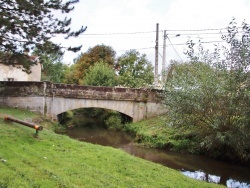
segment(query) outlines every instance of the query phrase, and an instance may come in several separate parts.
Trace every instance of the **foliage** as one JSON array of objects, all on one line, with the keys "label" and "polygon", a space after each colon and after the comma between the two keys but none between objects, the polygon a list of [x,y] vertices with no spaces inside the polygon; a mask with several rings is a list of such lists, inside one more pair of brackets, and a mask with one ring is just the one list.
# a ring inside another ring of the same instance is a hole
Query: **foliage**
[{"label": "foliage", "polygon": [[34,54],[38,56],[39,56],[39,60],[42,64],[42,76],[41,80],[44,81],[49,81],[55,83],[62,83],[64,80],[64,75],[68,68],[68,66],[62,63],[62,55],[59,54],[61,53],[54,53],[48,54],[41,52],[39,52],[35,50]]},{"label": "foliage", "polygon": [[123,127],[122,122],[122,118],[120,114],[118,113],[114,113],[112,114],[104,121],[106,126],[109,128],[107,129],[114,130],[122,130]]},{"label": "foliage", "polygon": [[145,54],[140,55],[139,51],[134,50],[130,50],[124,54],[119,57],[118,60],[116,67],[117,67],[118,71],[120,85],[128,87],[136,88],[141,87],[148,87],[146,86],[152,85],[154,77],[153,72],[153,67],[151,64],[147,59]]},{"label": "foliage", "polygon": [[67,67],[64,72],[64,76],[63,83],[68,84],[78,84],[78,79],[74,73],[75,73],[75,70],[76,64],[74,64],[72,65]]},{"label": "foliage", "polygon": [[87,67],[94,65],[97,62],[101,61],[105,62],[109,65],[114,65],[115,57],[116,53],[111,46],[107,46],[103,44],[99,45],[97,45],[91,48],[89,48],[87,52],[82,54],[80,58],[79,56],[76,60],[76,63],[85,62]]},{"label": "foliage", "polygon": [[119,187],[211,187],[222,187],[219,185],[211,184],[186,177],[177,171],[130,155],[119,149],[91,144],[74,140],[67,136],[56,134],[46,129],[40,132],[38,138],[33,138],[34,130],[24,126],[21,126],[15,123],[9,124],[5,123],[3,119],[2,112],[6,115],[13,114],[26,114],[24,119],[32,117],[24,111],[14,109],[8,110],[0,108],[0,133],[1,137],[0,150],[0,187],[84,187]]},{"label": "foliage", "polygon": [[107,63],[103,62],[98,62],[94,64],[96,65],[91,66],[87,71],[85,75],[83,84],[85,85],[98,86],[108,86],[112,87],[116,85],[116,75],[114,71]]},{"label": "foliage", "polygon": [[[14,62],[23,63],[27,66],[24,67],[29,70],[29,67],[25,61],[29,60],[28,56],[24,54],[24,50],[31,50],[35,48],[47,53],[53,53],[58,52],[63,48],[60,44],[52,43],[50,40],[53,36],[61,34],[67,39],[71,37],[76,37],[87,29],[83,27],[79,30],[74,32],[70,30],[71,19],[65,18],[61,20],[55,17],[55,11],[60,11],[65,14],[70,13],[74,8],[72,5],[78,2],[80,0],[70,0],[65,2],[52,0],[48,1],[36,0],[31,1],[27,0],[18,1],[16,0],[6,0],[0,3],[1,12],[0,13],[0,50],[6,53],[2,61],[9,64],[13,64]],[[69,47],[65,49],[72,51],[80,51],[81,46],[77,47]]]},{"label": "foliage", "polygon": [[170,120],[167,118],[163,116],[158,116],[158,117],[142,120],[144,121],[129,123],[125,124],[123,129],[131,134],[135,135],[135,142],[136,142],[147,147],[152,147],[166,149],[176,151],[194,153],[196,152],[195,144],[194,140],[192,140],[193,135],[192,131],[195,131],[191,129],[188,129],[190,130],[180,127],[174,127],[170,125]]},{"label": "foliage", "polygon": [[67,75],[66,76],[66,82],[68,83],[83,84],[84,82],[84,76],[87,70],[96,63],[99,62],[104,62],[111,66],[111,67],[114,65],[116,52],[111,48],[113,47],[108,46],[101,44],[103,45],[97,45],[92,48],[89,48],[87,52],[84,53],[79,56],[74,60],[75,62],[72,66],[72,72],[71,72]]},{"label": "foliage", "polygon": [[245,162],[249,160],[250,156],[250,112],[249,108],[250,104],[250,55],[250,27],[245,23],[242,24],[242,30],[238,32],[238,28],[233,20],[228,27],[228,34],[221,37],[228,42],[228,47],[219,47],[218,45],[213,53],[206,52],[200,44],[199,48],[199,52],[195,55],[194,44],[189,40],[189,49],[187,52],[191,60],[189,63],[175,64],[171,75],[165,86],[165,103],[169,111],[168,115],[172,122],[173,126],[185,127],[188,129],[195,127],[195,133],[199,141],[200,150],[213,157],[234,161],[239,160]]},{"label": "foliage", "polygon": [[67,111],[63,113],[60,114],[60,119],[59,120],[60,122],[59,123],[63,125],[71,125],[72,123],[74,114],[73,111],[69,110],[70,111]]},{"label": "foliage", "polygon": [[77,116],[74,116],[74,120],[77,118],[75,117],[79,117],[83,120],[82,121],[80,124],[78,123],[80,126],[86,125],[88,127],[94,125],[94,126],[99,125],[97,126],[102,126],[104,125],[104,121],[108,116],[110,114],[110,110],[101,108],[82,108],[74,110],[74,114]]}]

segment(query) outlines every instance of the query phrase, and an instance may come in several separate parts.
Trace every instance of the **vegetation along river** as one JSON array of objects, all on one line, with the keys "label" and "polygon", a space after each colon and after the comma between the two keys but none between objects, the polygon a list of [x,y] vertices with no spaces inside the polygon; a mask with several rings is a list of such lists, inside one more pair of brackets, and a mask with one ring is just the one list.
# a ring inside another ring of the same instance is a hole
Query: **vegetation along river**
[{"label": "vegetation along river", "polygon": [[239,166],[210,159],[203,156],[176,153],[169,151],[151,148],[145,148],[134,145],[132,139],[127,133],[113,131],[102,128],[97,128],[77,127],[72,130],[68,130],[67,133],[69,136],[80,141],[88,142],[105,146],[110,146],[121,149],[130,154],[153,162],[161,164],[174,169],[178,170],[185,175],[189,177],[210,182],[222,184],[228,187],[250,187],[250,168],[243,166]]}]

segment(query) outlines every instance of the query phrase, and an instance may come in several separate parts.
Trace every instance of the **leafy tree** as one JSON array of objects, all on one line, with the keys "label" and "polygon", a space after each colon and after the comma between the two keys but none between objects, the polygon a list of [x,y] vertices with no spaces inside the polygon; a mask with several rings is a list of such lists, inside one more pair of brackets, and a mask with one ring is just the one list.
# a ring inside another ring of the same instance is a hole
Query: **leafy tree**
[{"label": "leafy tree", "polygon": [[75,75],[74,72],[75,74],[75,65],[77,64],[74,64],[70,66],[64,71],[64,76],[63,83],[70,84],[78,84],[78,79]]},{"label": "leafy tree", "polygon": [[[117,85],[117,75],[116,75],[114,70],[111,66],[106,63],[102,61],[100,61],[89,67],[87,71],[85,73],[83,85],[98,86],[109,86],[113,87],[113,86]],[[108,122],[110,127],[115,125],[113,124],[120,120],[119,119],[116,115],[113,120],[110,116],[114,113],[110,110],[99,108],[88,108],[86,109],[82,109],[78,110],[78,113],[82,114],[80,113],[86,114],[94,118],[96,118],[100,121],[99,124],[103,124],[106,119],[106,118],[110,117],[111,118]]]},{"label": "leafy tree", "polygon": [[92,48],[89,48],[87,52],[82,54],[82,56],[77,58],[76,63],[84,62],[86,63],[88,67],[93,65],[97,62],[101,61],[105,62],[109,65],[114,65],[116,52],[114,51],[112,47],[101,44],[102,45],[97,45]]},{"label": "leafy tree", "polygon": [[118,70],[119,79],[119,83],[124,86],[136,88],[141,87],[145,87],[149,85],[152,85],[154,77],[153,71],[153,67],[149,61],[147,59],[145,54],[140,55],[139,51],[134,50],[130,50],[118,58],[118,61],[116,66]]},{"label": "leafy tree", "polygon": [[234,20],[228,25],[228,34],[221,37],[228,42],[228,47],[217,47],[212,54],[199,45],[199,50],[196,54],[194,48],[194,43],[189,41],[189,49],[187,52],[190,58],[190,62],[183,64],[175,64],[170,76],[165,86],[165,103],[169,111],[168,115],[170,118],[173,126],[182,126],[194,130],[193,134],[199,142],[199,150],[213,157],[230,160],[240,160],[243,162],[249,161],[250,157],[250,137],[249,133],[250,129],[250,71],[250,26],[244,22],[240,32]]},{"label": "leafy tree", "polygon": [[[72,5],[80,1],[78,0],[70,0],[64,3],[62,1],[48,0],[50,1],[36,0],[5,0],[0,3],[0,50],[6,53],[3,58],[2,56],[2,61],[9,64],[12,64],[17,61],[23,64],[28,71],[31,64],[28,55],[24,54],[24,50],[31,50],[35,48],[39,50],[47,53],[51,53],[60,52],[64,47],[58,44],[53,43],[49,40],[54,36],[60,34],[65,35],[65,38],[76,37],[87,29],[83,27],[76,31],[70,31],[71,19],[66,18],[62,20],[59,19],[54,16],[54,11],[60,11],[66,14],[70,13],[74,8]],[[80,50],[81,46],[77,47],[69,47],[65,49],[72,51],[76,51]]]},{"label": "leafy tree", "polygon": [[110,86],[112,87],[116,85],[116,75],[113,69],[108,64],[101,61],[102,62],[98,62],[94,64],[96,65],[91,66],[86,73],[84,79],[84,83],[85,85],[98,86]]},{"label": "leafy tree", "polygon": [[97,45],[92,48],[89,48],[87,52],[86,53],[82,53],[80,57],[79,56],[75,59],[75,63],[72,66],[72,72],[68,75],[66,75],[67,79],[67,83],[83,84],[84,82],[84,77],[85,73],[89,68],[89,67],[94,65],[95,63],[103,61],[104,62],[111,66],[113,66],[114,65],[116,52],[110,46],[106,46],[102,44],[103,45]]},{"label": "leafy tree", "polygon": [[68,66],[62,63],[62,56],[56,53],[54,54],[47,54],[41,53],[43,54],[39,54],[39,59],[42,63],[42,68],[43,66],[42,73],[42,81],[50,81],[56,83],[62,83],[64,79],[64,76],[65,72],[68,68]]}]

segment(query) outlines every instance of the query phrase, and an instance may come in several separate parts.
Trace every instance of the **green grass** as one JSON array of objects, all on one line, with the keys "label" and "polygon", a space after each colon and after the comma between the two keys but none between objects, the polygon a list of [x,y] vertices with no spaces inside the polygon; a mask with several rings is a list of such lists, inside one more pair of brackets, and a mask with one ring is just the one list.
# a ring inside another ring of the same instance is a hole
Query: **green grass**
[{"label": "green grass", "polygon": [[147,161],[130,155],[121,150],[77,141],[70,138],[64,135],[59,135],[48,129],[39,132],[38,138],[34,137],[35,130],[16,123],[5,122],[3,116],[8,115],[25,120],[30,119],[39,119],[39,116],[30,112],[16,109],[12,109],[0,108],[0,184],[0,188],[6,187],[10,188],[23,187],[46,187],[44,188],[55,187],[114,187],[175,187],[219,187],[219,185],[211,184],[186,177],[179,172],[168,168],[164,166]]},{"label": "green grass", "polygon": [[195,143],[191,133],[192,132],[191,128],[187,129],[185,129],[182,127],[173,127],[169,122],[166,116],[159,116],[157,117],[143,120],[143,121],[127,124],[125,125],[124,129],[129,132],[135,135],[135,141],[145,146],[149,147],[166,148],[177,151],[186,151],[190,153],[195,153]]}]

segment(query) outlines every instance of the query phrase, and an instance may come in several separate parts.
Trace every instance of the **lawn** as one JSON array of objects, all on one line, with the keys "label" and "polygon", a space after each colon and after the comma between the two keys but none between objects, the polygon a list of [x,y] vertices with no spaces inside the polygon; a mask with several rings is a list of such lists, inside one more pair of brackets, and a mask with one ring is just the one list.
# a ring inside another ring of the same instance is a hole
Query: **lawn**
[{"label": "lawn", "polygon": [[[0,184],[0,188],[7,187],[47,187],[120,187],[212,187],[218,187],[221,185],[211,184],[186,177],[179,172],[161,165],[150,162],[130,155],[121,150],[77,141],[72,139],[67,136],[54,133],[48,126],[52,125],[48,120],[44,120],[37,115],[29,111],[16,109],[0,108]],[[38,122],[45,127],[43,131],[39,132],[38,138],[34,137],[35,130],[16,123],[4,122],[4,115],[9,115],[13,117],[28,121],[33,121]]]}]

